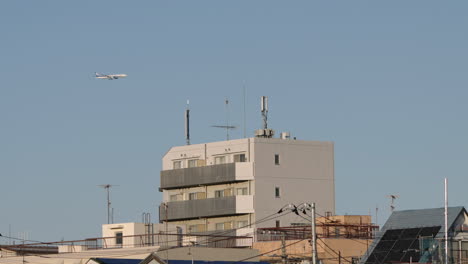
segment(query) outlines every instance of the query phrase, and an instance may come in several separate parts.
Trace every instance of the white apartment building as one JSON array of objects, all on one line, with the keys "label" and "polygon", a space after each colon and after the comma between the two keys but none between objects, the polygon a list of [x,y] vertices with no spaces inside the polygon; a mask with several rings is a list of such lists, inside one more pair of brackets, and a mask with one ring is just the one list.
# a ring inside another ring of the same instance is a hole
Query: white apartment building
[{"label": "white apartment building", "polygon": [[163,201],[160,207],[160,221],[183,227],[189,233],[208,232],[221,230],[238,229],[235,234],[242,235],[253,233],[254,228],[261,227],[288,226],[298,219],[291,214],[260,223],[256,222],[274,214],[289,202],[295,204],[316,202],[317,213],[324,215],[327,211],[334,215],[335,209],[334,180],[334,148],[332,142],[307,141],[288,139],[256,137],[226,141],[173,147],[162,158],[162,169],[160,177],[160,190],[163,194]]}]

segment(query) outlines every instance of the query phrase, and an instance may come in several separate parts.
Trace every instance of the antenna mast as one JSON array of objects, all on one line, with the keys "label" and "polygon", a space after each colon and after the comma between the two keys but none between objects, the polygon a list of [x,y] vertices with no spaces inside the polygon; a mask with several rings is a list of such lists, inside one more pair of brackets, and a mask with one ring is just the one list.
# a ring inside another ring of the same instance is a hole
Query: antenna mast
[{"label": "antenna mast", "polygon": [[263,128],[261,129],[257,129],[255,132],[256,137],[271,138],[274,136],[274,130],[268,128],[268,100],[267,96],[261,96],[261,113],[263,121]]},{"label": "antenna mast", "polygon": [[225,101],[226,115],[226,125],[214,125],[211,127],[222,128],[226,129],[226,140],[228,141],[230,140],[230,136],[229,131],[230,129],[234,129],[237,127],[235,126],[229,125],[229,101],[226,97]]},{"label": "antenna mast", "polygon": [[261,96],[261,112],[263,119],[263,129],[268,129],[267,119],[268,117],[268,98],[265,96]]},{"label": "antenna mast", "polygon": [[397,198],[400,198],[398,197],[400,196],[396,195],[391,194],[391,195],[386,196],[391,199],[390,207],[390,211],[393,212],[395,208],[395,207],[394,203]]},{"label": "antenna mast", "polygon": [[189,145],[190,145],[190,132],[189,125],[190,113],[189,104],[189,100],[187,100],[187,106],[185,112],[185,126],[186,144]]},{"label": "antenna mast", "polygon": [[98,185],[98,186],[103,188],[106,189],[107,193],[107,223],[110,224],[111,214],[111,209],[110,192],[110,188],[114,186],[119,186],[117,185],[105,184],[103,185]]}]

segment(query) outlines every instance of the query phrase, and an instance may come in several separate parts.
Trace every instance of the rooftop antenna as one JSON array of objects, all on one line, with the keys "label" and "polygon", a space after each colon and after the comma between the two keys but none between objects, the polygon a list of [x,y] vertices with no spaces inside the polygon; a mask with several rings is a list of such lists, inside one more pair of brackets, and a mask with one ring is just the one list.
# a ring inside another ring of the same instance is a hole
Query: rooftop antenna
[{"label": "rooftop antenna", "polygon": [[268,128],[268,97],[266,96],[261,96],[261,113],[263,120],[263,124],[262,129],[258,129],[254,132],[256,137],[268,138],[272,138],[274,135],[274,130]]},{"label": "rooftop antenna", "polygon": [[190,134],[189,123],[190,113],[189,104],[189,100],[187,100],[187,106],[185,112],[185,126],[186,144],[189,145],[190,145]]},{"label": "rooftop antenna", "polygon": [[111,209],[110,192],[110,188],[119,185],[104,184],[102,185],[98,185],[98,186],[103,188],[106,189],[107,193],[107,223],[110,224],[111,216]]},{"label": "rooftop antenna", "polygon": [[387,196],[387,197],[391,199],[390,207],[390,211],[393,212],[395,208],[394,203],[394,201],[398,198],[400,197],[398,195],[391,194]]},{"label": "rooftop antenna", "polygon": [[246,138],[246,86],[244,81],[243,88],[243,138]]},{"label": "rooftop antenna", "polygon": [[228,141],[230,140],[230,136],[229,131],[230,129],[234,129],[237,127],[235,126],[229,125],[229,101],[226,97],[225,101],[226,115],[226,125],[214,125],[211,127],[222,128],[226,129],[226,140]]},{"label": "rooftop antenna", "polygon": [[264,96],[261,96],[261,112],[263,119],[263,129],[268,129],[267,119],[268,111],[268,97]]}]

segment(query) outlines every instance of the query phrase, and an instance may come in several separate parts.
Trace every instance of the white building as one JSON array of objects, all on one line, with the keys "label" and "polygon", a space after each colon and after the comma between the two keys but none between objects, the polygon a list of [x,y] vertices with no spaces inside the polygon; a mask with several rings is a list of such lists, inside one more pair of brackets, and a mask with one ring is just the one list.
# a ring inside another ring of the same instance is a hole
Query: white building
[{"label": "white building", "polygon": [[322,214],[328,212],[335,213],[334,177],[334,151],[332,142],[325,142],[259,137],[242,139],[202,144],[180,146],[171,148],[162,159],[160,189],[163,193],[163,202],[160,206],[160,221],[184,227],[187,232],[206,232],[247,227],[237,231],[235,235],[243,235],[253,232],[253,228],[260,227],[288,226],[297,219],[292,214],[256,224],[258,221],[274,214],[287,203],[299,204],[305,202],[316,202],[317,213]]}]

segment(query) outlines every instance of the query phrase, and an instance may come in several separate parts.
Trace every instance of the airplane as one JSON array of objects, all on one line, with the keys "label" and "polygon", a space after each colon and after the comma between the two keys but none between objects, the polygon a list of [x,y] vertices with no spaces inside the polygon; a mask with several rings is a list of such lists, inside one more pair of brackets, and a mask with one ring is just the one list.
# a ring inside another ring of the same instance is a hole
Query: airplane
[{"label": "airplane", "polygon": [[127,77],[127,74],[110,74],[108,75],[102,74],[95,72],[95,78],[100,79],[106,79],[111,80]]}]

